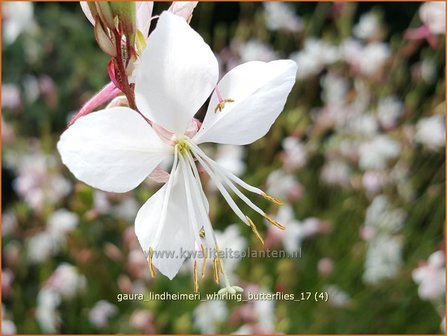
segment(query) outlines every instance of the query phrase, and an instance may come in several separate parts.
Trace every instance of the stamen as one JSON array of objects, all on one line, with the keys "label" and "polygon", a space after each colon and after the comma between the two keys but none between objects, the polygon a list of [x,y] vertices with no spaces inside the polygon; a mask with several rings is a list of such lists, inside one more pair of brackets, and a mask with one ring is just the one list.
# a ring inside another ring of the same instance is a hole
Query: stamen
[{"label": "stamen", "polygon": [[202,227],[199,232],[200,237],[203,239],[205,238],[205,231],[203,227]]},{"label": "stamen", "polygon": [[195,212],[193,199],[191,193],[192,189],[190,181],[188,175],[189,166],[186,161],[186,160],[182,155],[180,157],[179,169],[182,169],[185,185],[186,193],[186,197],[188,212],[189,221],[193,227],[193,229],[197,243],[200,244],[201,242],[199,237],[201,237],[200,232],[200,227],[198,221],[196,217],[196,212]]},{"label": "stamen", "polygon": [[181,139],[179,139],[178,141],[177,139],[177,144],[178,150],[180,154],[185,155],[189,150],[189,148],[188,144],[185,140]]},{"label": "stamen", "polygon": [[257,237],[261,242],[264,246],[264,241],[262,237],[258,231],[256,226],[252,220],[247,216],[246,217],[247,219],[252,229],[252,230]]},{"label": "stamen", "polygon": [[221,102],[223,99],[221,95],[220,91],[217,85],[216,84],[215,91],[219,102]]},{"label": "stamen", "polygon": [[197,293],[199,289],[198,274],[197,262],[195,259],[194,264],[194,292]]},{"label": "stamen", "polygon": [[220,112],[224,109],[226,103],[233,103],[234,101],[234,99],[228,98],[229,99],[225,99],[219,102],[216,107],[214,111],[215,113]]},{"label": "stamen", "polygon": [[244,215],[231,197],[226,189],[222,184],[215,174],[214,174],[212,170],[205,162],[201,157],[200,155],[195,156],[206,171],[211,178],[212,178],[220,192],[227,202],[230,207],[240,219],[244,222],[245,222]]},{"label": "stamen", "polygon": [[[229,280],[225,272],[223,262],[219,255],[219,248],[217,240],[211,226],[207,212],[205,208],[205,202],[198,202],[199,208],[199,214],[205,222],[203,227],[206,233],[206,239],[213,239],[217,255],[214,257],[213,262],[214,279],[218,285],[220,282],[220,273],[224,274],[223,275],[225,284],[227,287],[231,287]],[[189,177],[196,180],[197,183],[191,183],[193,193],[194,193],[197,200],[204,197],[201,191],[201,184],[198,172],[192,154],[188,151],[185,156],[189,162],[193,170],[187,170]],[[203,278],[206,267],[205,265],[202,270],[202,276]],[[229,195],[225,188],[220,183],[220,187]],[[199,161],[204,166],[204,161],[196,156]],[[246,224],[247,224],[245,219],[241,218]],[[191,145],[194,144],[191,142],[187,142]],[[206,262],[204,257],[204,266]],[[238,287],[241,291],[243,290]]]},{"label": "stamen", "polygon": [[155,278],[156,272],[155,274],[155,269],[153,265],[152,259],[153,257],[153,250],[151,246],[149,249],[148,258],[148,262],[150,273],[152,278]]},{"label": "stamen", "polygon": [[207,263],[206,265],[207,257],[205,251],[205,249],[203,245],[202,244],[200,245],[201,247],[203,259],[202,268],[202,280],[205,276],[206,270]]},{"label": "stamen", "polygon": [[215,281],[218,285],[220,281],[219,270],[217,263],[218,257],[216,257],[218,256],[214,257],[213,262],[214,278]]},{"label": "stamen", "polygon": [[278,228],[282,230],[285,230],[285,226],[281,224],[269,216],[270,215],[264,214],[264,218],[272,224]]},{"label": "stamen", "polygon": [[189,144],[194,150],[195,155],[200,155],[214,170],[219,172],[225,175],[243,188],[249,191],[259,195],[263,194],[263,191],[258,188],[255,187],[248,184],[242,180],[238,177],[227,170],[225,170],[222,168],[207,156],[194,142],[190,141]]},{"label": "stamen", "polygon": [[[189,162],[193,172],[193,174],[191,174],[192,180],[196,182],[197,183],[192,183],[195,191],[199,193],[198,194],[203,200],[203,204],[206,204],[207,200],[207,199],[203,192],[201,194],[200,190],[204,190],[200,179],[200,175],[199,173],[195,162],[190,151],[189,150],[186,154],[186,158],[187,158]],[[208,218],[207,215],[204,217]]]},{"label": "stamen", "polygon": [[220,258],[218,258],[218,264],[219,272],[223,274],[224,274],[223,265],[222,259]]},{"label": "stamen", "polygon": [[262,196],[267,200],[272,202],[277,205],[281,206],[284,205],[284,202],[272,196],[265,193],[263,193]]}]

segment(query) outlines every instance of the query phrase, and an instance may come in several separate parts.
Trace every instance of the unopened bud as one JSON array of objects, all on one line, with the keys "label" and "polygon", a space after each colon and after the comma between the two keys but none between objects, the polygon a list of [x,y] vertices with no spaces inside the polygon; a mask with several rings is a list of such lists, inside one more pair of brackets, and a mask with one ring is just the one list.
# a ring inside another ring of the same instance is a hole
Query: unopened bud
[{"label": "unopened bud", "polygon": [[97,42],[100,48],[107,54],[112,57],[116,57],[117,56],[117,52],[114,43],[110,38],[106,32],[104,30],[101,23],[97,20],[94,27],[95,35]]},{"label": "unopened bud", "polygon": [[110,2],[110,4],[114,17],[118,17],[119,23],[120,23],[124,33],[129,40],[130,44],[133,46],[135,42],[135,35],[137,30],[136,25],[136,6],[134,2]]},{"label": "unopened bud", "polygon": [[100,15],[99,14],[97,10],[97,8],[94,2],[86,1],[87,4],[93,18],[95,18],[95,22],[96,21],[96,17]]},{"label": "unopened bud", "polygon": [[115,30],[114,19],[113,13],[112,11],[111,4],[108,2],[102,1],[104,2],[95,2],[96,7],[99,17],[106,27],[112,30]]}]

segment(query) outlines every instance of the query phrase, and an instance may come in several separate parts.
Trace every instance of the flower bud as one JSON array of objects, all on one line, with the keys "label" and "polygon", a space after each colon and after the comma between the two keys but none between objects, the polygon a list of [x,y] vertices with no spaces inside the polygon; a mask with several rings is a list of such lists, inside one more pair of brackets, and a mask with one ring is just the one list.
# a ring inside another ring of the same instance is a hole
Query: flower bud
[{"label": "flower bud", "polygon": [[95,2],[97,12],[100,17],[101,21],[103,22],[106,27],[112,30],[115,30],[114,20],[114,16],[112,11],[111,4],[108,2]]},{"label": "flower bud", "polygon": [[99,16],[95,2],[92,2],[86,1],[88,8],[90,11],[91,15],[95,20],[96,22],[96,17]]},{"label": "flower bud", "polygon": [[115,46],[113,42],[104,30],[101,23],[102,22],[96,21],[94,29],[96,39],[99,46],[105,53],[112,57],[116,57],[117,56],[117,52]]},{"label": "flower bud", "polygon": [[135,42],[135,35],[137,30],[136,27],[136,6],[134,2],[110,2],[110,6],[112,10],[114,17],[118,17],[118,20],[122,28],[124,33],[129,40],[130,44],[133,46]]}]

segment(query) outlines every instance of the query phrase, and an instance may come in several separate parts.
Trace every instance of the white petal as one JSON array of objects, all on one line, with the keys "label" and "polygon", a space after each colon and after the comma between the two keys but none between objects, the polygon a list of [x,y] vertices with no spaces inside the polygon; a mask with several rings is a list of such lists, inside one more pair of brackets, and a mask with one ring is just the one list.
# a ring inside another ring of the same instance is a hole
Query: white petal
[{"label": "white petal", "polygon": [[295,83],[296,69],[296,62],[288,60],[280,60],[267,63],[263,62],[249,62],[236,67],[223,77],[218,86],[222,99],[231,99],[235,101],[226,103],[222,111],[214,112],[219,100],[215,91],[211,98],[207,113],[201,128],[194,138],[196,143],[211,142],[240,145],[252,143],[266,134],[284,107],[287,97]]},{"label": "white petal", "polygon": [[145,38],[147,38],[149,31],[153,9],[153,1],[138,1],[140,2],[136,2],[137,10],[136,8],[137,20],[137,27],[143,34]]},{"label": "white petal", "polygon": [[90,22],[93,25],[95,25],[95,21],[88,5],[88,2],[86,1],[81,1],[80,3],[82,11],[83,11],[86,17]]},{"label": "white petal", "polygon": [[[151,246],[153,250],[153,256],[152,260],[153,264],[159,271],[170,279],[174,278],[187,256],[181,252],[184,251],[189,252],[194,250],[194,237],[192,229],[188,219],[185,183],[181,168],[177,168],[171,176],[174,180],[170,181],[152,196],[143,206],[138,213],[135,222],[135,231],[141,246],[146,253]],[[167,202],[166,213],[164,220],[162,212],[164,202]],[[170,182],[172,183],[172,187],[168,193]]]},{"label": "white petal", "polygon": [[135,90],[137,106],[141,112],[151,120],[178,135],[182,135],[196,112],[203,104],[213,90],[218,78],[218,66],[216,58],[209,47],[197,33],[187,24],[185,20],[168,12],[163,12],[160,17],[156,28],[149,37],[148,46],[142,54],[136,71]]},{"label": "white petal", "polygon": [[115,107],[86,115],[81,118],[66,130],[62,135],[57,146],[63,162],[78,179],[98,189],[111,192],[125,192],[131,190],[140,184],[159,163],[170,154],[170,148],[162,142],[144,119],[134,111],[125,107]]},{"label": "white petal", "polygon": [[199,3],[196,1],[173,1],[171,5],[168,10],[170,12],[178,16],[182,17],[186,20],[188,21],[191,17],[194,9],[197,5]]}]

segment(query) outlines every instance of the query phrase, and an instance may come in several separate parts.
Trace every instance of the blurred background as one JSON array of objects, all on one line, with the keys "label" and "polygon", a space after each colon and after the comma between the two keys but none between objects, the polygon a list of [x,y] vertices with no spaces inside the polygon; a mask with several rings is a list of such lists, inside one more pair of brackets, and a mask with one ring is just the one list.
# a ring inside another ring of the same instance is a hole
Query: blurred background
[{"label": "blurred background", "polygon": [[[301,258],[223,260],[235,283],[250,292],[277,293],[327,292],[328,302],[253,301],[249,302],[221,301],[117,301],[117,293],[193,292],[191,265],[187,261],[179,275],[171,281],[159,274],[151,280],[146,261],[133,232],[133,221],[140,206],[161,186],[149,180],[127,194],[110,194],[96,190],[76,180],[61,163],[55,144],[70,119],[90,97],[109,82],[106,69],[108,58],[97,46],[92,29],[78,3],[2,2],[2,50],[2,333],[443,333],[445,329],[444,310],[445,273],[444,248],[445,192],[445,5],[441,3],[198,3],[190,23],[204,38],[218,57],[223,74],[240,63],[255,60],[294,59],[298,65],[297,81],[284,111],[266,137],[247,147],[209,145],[206,149],[218,162],[248,182],[287,202],[282,208],[261,204],[287,228],[285,233],[260,222],[258,227],[266,242],[264,247],[230,210],[211,184],[204,184],[211,208],[210,216],[222,246],[234,249],[273,249],[291,251],[301,248]],[[209,276],[201,284],[201,294],[214,293],[219,288]],[[155,3],[154,16],[169,7],[170,3]]]}]

